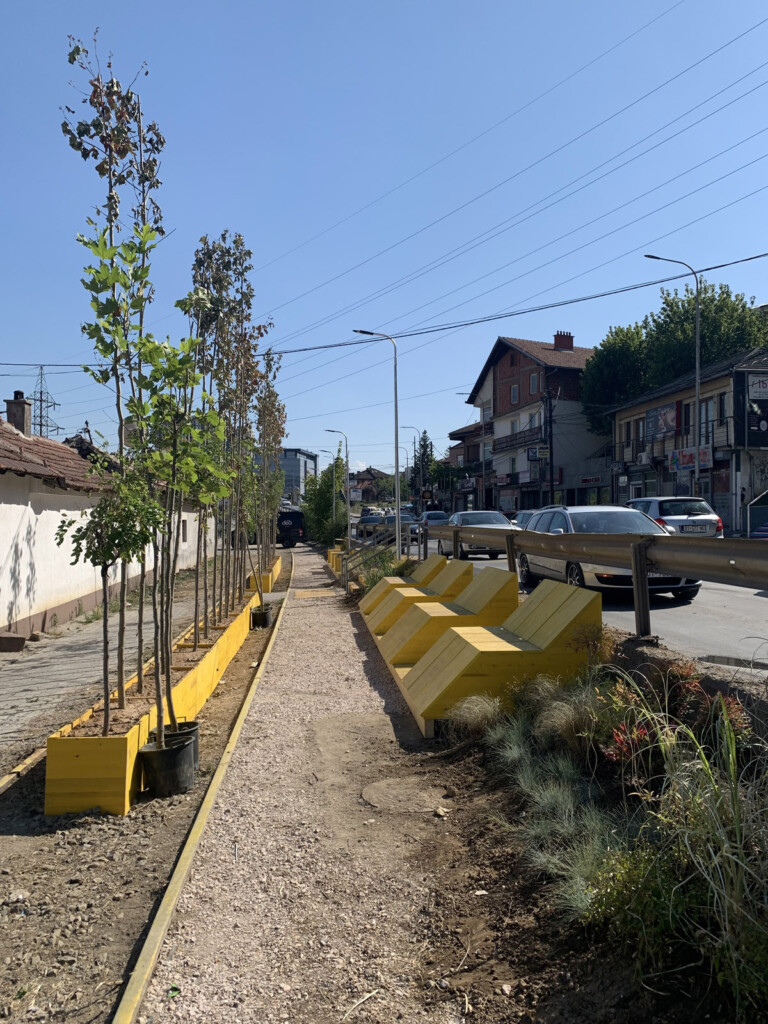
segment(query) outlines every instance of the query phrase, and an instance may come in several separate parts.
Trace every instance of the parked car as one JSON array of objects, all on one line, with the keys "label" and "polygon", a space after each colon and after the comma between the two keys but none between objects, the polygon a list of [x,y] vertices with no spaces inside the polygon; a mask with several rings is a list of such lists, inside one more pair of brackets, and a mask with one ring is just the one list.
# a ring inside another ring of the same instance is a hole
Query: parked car
[{"label": "parked car", "polygon": [[299,509],[293,508],[287,509],[281,508],[277,515],[277,528],[276,541],[285,548],[295,547],[297,542],[305,537],[304,513]]},{"label": "parked car", "polygon": [[410,529],[412,535],[417,536],[419,531],[419,526],[428,532],[430,524],[436,525],[439,524],[447,524],[449,520],[448,514],[441,511],[429,511],[423,513],[416,522],[411,524]]},{"label": "parked car", "polygon": [[379,514],[368,514],[360,517],[356,525],[356,537],[359,538],[371,535],[374,527],[379,526],[384,522],[384,517]]},{"label": "parked car", "polygon": [[[510,524],[506,517],[500,512],[489,510],[475,510],[454,513],[445,525],[464,527],[477,527],[509,530]],[[491,547],[484,543],[466,542],[459,542],[459,558],[464,559],[480,554],[486,554],[491,559],[497,559],[505,549],[504,539],[500,539],[499,547]],[[438,552],[450,558],[453,553],[453,548],[451,542],[438,540]]]},{"label": "parked car", "polygon": [[[525,551],[525,537],[531,533],[545,533],[557,535],[572,533],[666,535],[666,530],[643,512],[626,506],[588,505],[584,506],[557,506],[540,510],[530,519],[526,528],[516,539],[519,579],[523,585],[532,585],[542,577],[563,581],[575,586],[605,590],[632,591],[632,570],[570,560],[559,554],[545,555]],[[649,588],[652,593],[670,593],[678,599],[693,600],[702,585],[700,580],[649,572]]]},{"label": "parked car", "polygon": [[637,509],[654,519],[657,523],[666,529],[668,533],[683,536],[701,536],[723,539],[723,521],[704,499],[697,497],[657,497],[634,498],[626,502],[627,507]]}]

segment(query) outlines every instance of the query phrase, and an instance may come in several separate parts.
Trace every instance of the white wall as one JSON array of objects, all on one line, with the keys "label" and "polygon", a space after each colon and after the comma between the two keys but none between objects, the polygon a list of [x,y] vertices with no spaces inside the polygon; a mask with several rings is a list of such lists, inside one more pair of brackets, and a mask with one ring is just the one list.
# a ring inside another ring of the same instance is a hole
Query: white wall
[{"label": "white wall", "polygon": [[[56,543],[56,532],[64,514],[78,520],[82,510],[90,508],[97,499],[80,492],[51,487],[31,477],[22,477],[7,473],[0,475],[0,630],[20,628],[21,633],[50,625],[51,613],[56,612],[60,622],[76,612],[79,601],[86,611],[100,599],[101,581],[100,570],[84,561],[72,566],[72,544],[68,537],[60,547]],[[187,540],[180,543],[178,568],[194,568],[196,556],[197,516],[190,510],[182,514],[182,521],[186,520]],[[140,569],[137,562],[129,565],[129,580],[138,577]],[[116,582],[120,569],[116,566],[110,570],[110,583]],[[151,548],[148,557],[148,568],[151,562]]]}]

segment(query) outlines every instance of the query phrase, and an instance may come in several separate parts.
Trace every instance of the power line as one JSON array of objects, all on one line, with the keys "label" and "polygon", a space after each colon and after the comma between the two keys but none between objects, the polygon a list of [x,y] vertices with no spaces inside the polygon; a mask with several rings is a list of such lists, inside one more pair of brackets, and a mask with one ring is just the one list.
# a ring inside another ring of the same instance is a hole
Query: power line
[{"label": "power line", "polygon": [[632,39],[683,4],[686,0],[679,0],[670,7],[607,49],[501,119],[408,178],[352,212],[328,227],[265,263],[255,269],[254,274],[262,271],[303,248],[312,242],[336,229],[390,196],[394,194],[486,136],[561,87]]},{"label": "power line", "polygon": [[[416,395],[408,396],[399,398],[399,402],[419,399],[451,391],[456,387],[472,386],[470,384],[462,383],[446,388]],[[339,414],[357,411],[383,406],[391,405],[391,400],[377,403],[368,403],[362,406],[345,409],[336,409],[332,411]],[[307,420],[320,418],[328,416],[329,412],[325,412],[308,416],[291,418],[287,421],[293,423]]]},{"label": "power line", "polygon": [[666,80],[555,148],[527,165],[420,228],[361,261],[292,298],[275,306],[267,313],[260,315],[261,319],[323,288],[418,236],[433,227],[491,194],[528,171],[535,168],[630,110],[648,98],[690,72],[760,27],[768,21],[768,16],[740,33]]},{"label": "power line", "polygon": [[768,80],[764,81],[621,163],[564,194],[565,190],[575,185],[612,162],[618,159],[722,94],[768,66],[766,61],[640,139],[563,185],[465,242],[358,300],[344,307],[286,335],[275,344],[284,343],[334,321],[342,316],[386,295],[467,254],[477,248],[562,203],[693,129],[768,85]]}]

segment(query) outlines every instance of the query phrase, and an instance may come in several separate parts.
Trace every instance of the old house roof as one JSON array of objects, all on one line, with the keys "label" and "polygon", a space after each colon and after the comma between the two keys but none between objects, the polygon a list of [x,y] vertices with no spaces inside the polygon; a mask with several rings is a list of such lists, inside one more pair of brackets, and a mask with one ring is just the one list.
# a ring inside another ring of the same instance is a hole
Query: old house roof
[{"label": "old house roof", "polygon": [[448,435],[449,439],[454,440],[463,440],[469,438],[475,433],[480,434],[482,431],[482,423],[478,421],[472,424],[450,431]]},{"label": "old house roof", "polygon": [[567,369],[583,370],[588,359],[595,351],[594,347],[555,348],[554,342],[550,343],[516,338],[498,337],[467,399],[467,404],[473,404],[491,367],[508,351],[517,350],[543,366]]},{"label": "old house roof", "polygon": [[0,474],[11,473],[21,476],[30,476],[40,479],[53,486],[84,491],[99,489],[99,480],[92,475],[93,464],[88,456],[96,451],[95,447],[79,436],[64,443],[38,436],[28,436],[21,433],[4,420],[0,419]]}]

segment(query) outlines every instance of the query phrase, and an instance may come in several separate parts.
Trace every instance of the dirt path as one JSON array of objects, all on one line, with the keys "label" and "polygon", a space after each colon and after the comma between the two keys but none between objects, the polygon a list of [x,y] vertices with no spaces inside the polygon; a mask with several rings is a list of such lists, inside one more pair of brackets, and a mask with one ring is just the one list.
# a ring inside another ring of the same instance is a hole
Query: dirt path
[{"label": "dirt path", "polygon": [[442,1024],[460,1019],[456,1002],[425,1007],[421,920],[428,913],[437,880],[421,852],[434,836],[441,836],[448,822],[434,815],[438,806],[452,804],[446,790],[426,765],[420,738],[356,611],[351,614],[340,588],[332,586],[320,557],[307,548],[297,548],[294,584],[279,635],[198,854],[141,1015],[145,1021],[339,1022],[344,1019],[382,1022],[429,1020]]}]

